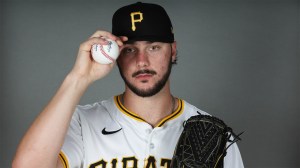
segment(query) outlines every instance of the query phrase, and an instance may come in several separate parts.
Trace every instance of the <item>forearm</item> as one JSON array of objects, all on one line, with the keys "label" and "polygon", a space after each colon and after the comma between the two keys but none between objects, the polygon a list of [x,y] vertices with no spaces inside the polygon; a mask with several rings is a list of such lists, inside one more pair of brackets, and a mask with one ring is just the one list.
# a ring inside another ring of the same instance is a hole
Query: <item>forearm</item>
[{"label": "forearm", "polygon": [[119,46],[123,45],[122,41],[127,40],[126,37],[119,38],[106,31],[96,31],[89,39],[80,45],[76,61],[74,66],[69,75],[65,79],[55,95],[49,103],[36,119],[31,126],[23,138],[17,150],[13,163],[14,168],[20,167],[25,168],[27,167],[32,168],[38,167],[49,168],[57,167],[57,163],[58,155],[63,144],[65,136],[69,126],[75,108],[84,92],[91,83],[104,77],[112,70],[114,64],[109,64],[105,65],[99,64],[92,60],[90,51],[93,44],[107,44],[107,41],[101,37],[106,37],[117,41]]},{"label": "forearm", "polygon": [[56,167],[58,155],[60,151],[62,145],[71,119],[76,106],[88,86],[88,82],[72,75],[68,75],[55,95],[49,103],[36,119],[31,126],[23,138],[19,146],[13,163],[13,167],[31,167],[29,168],[38,167]]}]

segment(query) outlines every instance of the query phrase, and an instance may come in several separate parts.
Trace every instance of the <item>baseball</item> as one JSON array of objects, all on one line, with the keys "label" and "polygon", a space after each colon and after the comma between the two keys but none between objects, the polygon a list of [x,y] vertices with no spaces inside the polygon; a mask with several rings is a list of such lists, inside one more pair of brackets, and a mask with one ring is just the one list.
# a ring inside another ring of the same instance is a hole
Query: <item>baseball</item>
[{"label": "baseball", "polygon": [[98,44],[94,44],[91,51],[93,59],[97,62],[101,64],[109,64],[111,63],[118,58],[119,54],[119,48],[116,42],[110,39],[106,39],[108,42],[109,43],[104,45]]}]

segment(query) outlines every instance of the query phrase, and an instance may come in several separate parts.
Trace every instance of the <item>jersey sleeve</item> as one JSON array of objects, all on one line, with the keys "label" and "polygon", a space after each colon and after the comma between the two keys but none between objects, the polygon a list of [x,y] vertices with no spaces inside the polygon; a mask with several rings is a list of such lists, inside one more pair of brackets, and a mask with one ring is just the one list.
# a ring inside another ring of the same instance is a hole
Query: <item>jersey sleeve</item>
[{"label": "jersey sleeve", "polygon": [[80,116],[75,112],[71,120],[68,131],[66,135],[65,140],[60,153],[59,156],[61,161],[65,168],[80,168],[82,164],[83,154],[83,143],[80,119]]},{"label": "jersey sleeve", "polygon": [[[238,147],[236,143],[232,144],[227,150],[227,153],[225,157],[224,158],[224,168],[244,168],[244,167],[241,155]],[[229,142],[228,145],[230,144]]]}]

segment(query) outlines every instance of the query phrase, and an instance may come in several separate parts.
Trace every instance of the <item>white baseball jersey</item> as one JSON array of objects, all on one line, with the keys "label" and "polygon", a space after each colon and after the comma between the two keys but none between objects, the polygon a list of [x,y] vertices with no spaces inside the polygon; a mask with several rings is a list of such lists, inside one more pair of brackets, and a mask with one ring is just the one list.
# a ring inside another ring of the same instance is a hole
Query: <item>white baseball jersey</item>
[{"label": "white baseball jersey", "polygon": [[[178,98],[178,108],[170,115],[166,117],[154,128],[134,113],[125,108],[120,101],[120,96],[115,96],[114,98],[91,105],[78,106],[74,114],[60,154],[60,158],[66,168],[169,168],[176,145],[180,135],[183,130],[183,123],[189,118],[194,115],[198,115],[198,113],[207,114],[186,102]],[[224,162],[224,168],[244,168],[239,149],[235,143],[228,150]]]}]

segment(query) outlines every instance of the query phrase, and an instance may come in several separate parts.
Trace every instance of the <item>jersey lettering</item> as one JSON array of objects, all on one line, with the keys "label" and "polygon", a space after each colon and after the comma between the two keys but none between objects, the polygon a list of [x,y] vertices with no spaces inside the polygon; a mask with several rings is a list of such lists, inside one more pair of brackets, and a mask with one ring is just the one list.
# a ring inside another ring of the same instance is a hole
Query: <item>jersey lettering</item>
[{"label": "jersey lettering", "polygon": [[123,164],[123,168],[137,168],[137,162],[138,160],[134,157],[129,157],[127,158],[123,158],[122,160]]},{"label": "jersey lettering", "polygon": [[145,168],[156,168],[156,160],[153,156],[149,156],[147,160],[146,161],[145,166],[146,164]]},{"label": "jersey lettering", "polygon": [[106,168],[106,166],[107,162],[102,159],[103,160],[101,160],[90,165],[89,168]]},{"label": "jersey lettering", "polygon": [[[118,164],[118,160],[119,159],[115,158],[111,160],[110,164],[106,161],[102,159],[101,160],[94,163],[90,164],[89,168],[119,168],[117,165]],[[136,157],[132,156],[133,157],[124,157],[122,160],[122,167],[119,167],[122,168],[138,168],[138,160]],[[144,167],[145,168],[158,168],[157,166],[156,159],[154,156],[149,156],[146,160],[145,158]],[[160,162],[160,166],[159,168],[170,168],[170,166],[171,160],[169,159],[162,158]]]},{"label": "jersey lettering", "polygon": [[129,15],[131,15],[132,31],[135,31],[136,29],[135,23],[138,22],[142,22],[143,18],[143,13],[139,12],[133,12]]},{"label": "jersey lettering", "polygon": [[116,164],[117,166],[117,159],[113,159],[111,162],[112,166],[112,168],[117,168]]},{"label": "jersey lettering", "polygon": [[169,159],[161,159],[161,165],[160,163],[161,168],[170,168],[171,160]]}]

